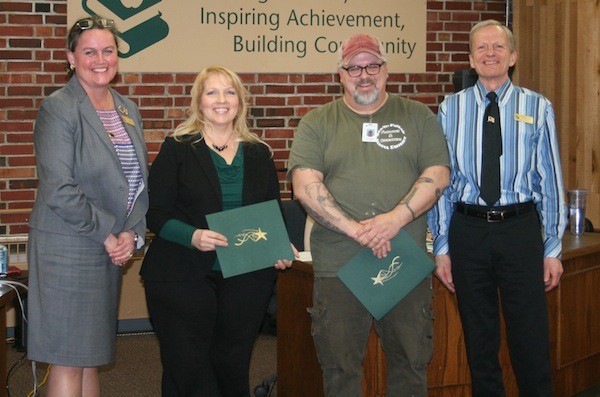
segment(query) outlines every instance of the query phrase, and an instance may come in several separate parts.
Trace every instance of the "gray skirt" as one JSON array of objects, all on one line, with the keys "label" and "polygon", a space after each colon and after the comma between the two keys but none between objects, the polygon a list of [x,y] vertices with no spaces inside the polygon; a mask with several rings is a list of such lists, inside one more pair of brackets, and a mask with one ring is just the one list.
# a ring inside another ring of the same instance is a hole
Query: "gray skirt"
[{"label": "gray skirt", "polygon": [[67,236],[31,229],[28,244],[29,285],[28,304],[28,356],[30,360],[58,365],[81,367],[95,367],[113,363],[115,356],[115,346],[119,292],[121,287],[122,269],[112,264],[103,246],[84,237]]}]

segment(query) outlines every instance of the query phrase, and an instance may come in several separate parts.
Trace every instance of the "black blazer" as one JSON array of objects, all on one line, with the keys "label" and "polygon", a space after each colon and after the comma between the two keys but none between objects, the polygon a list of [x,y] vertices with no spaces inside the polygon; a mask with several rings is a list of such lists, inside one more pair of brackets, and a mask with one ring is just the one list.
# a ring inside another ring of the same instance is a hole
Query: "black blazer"
[{"label": "black blazer", "polygon": [[[158,235],[164,224],[171,219],[176,219],[200,229],[208,229],[205,215],[222,210],[222,193],[216,170],[208,148],[203,140],[196,143],[189,139],[178,142],[171,137],[167,137],[151,167],[149,178],[149,192],[150,204],[147,216],[148,228],[156,235],[145,256],[140,273],[145,280],[154,281],[188,281],[201,279],[211,270],[216,258],[215,252],[204,252],[162,239]],[[268,148],[264,145],[243,142],[244,168],[242,205],[247,205],[277,199],[281,207],[277,174]],[[275,278],[276,273],[274,268],[267,271],[254,272],[259,277]]]}]

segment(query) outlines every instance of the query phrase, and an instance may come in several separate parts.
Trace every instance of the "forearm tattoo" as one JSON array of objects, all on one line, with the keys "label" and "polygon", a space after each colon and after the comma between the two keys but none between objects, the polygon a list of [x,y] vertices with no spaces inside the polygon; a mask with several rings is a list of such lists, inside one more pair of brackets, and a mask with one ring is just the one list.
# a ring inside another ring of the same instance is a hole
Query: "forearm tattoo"
[{"label": "forearm tattoo", "polygon": [[[342,220],[339,214],[348,220],[353,220],[339,205],[322,182],[309,183],[305,188],[305,192],[308,198],[317,202],[321,211],[325,213],[326,216],[322,216],[314,209],[309,206],[311,205],[306,205],[306,209],[313,219],[324,226],[332,230],[343,234],[343,231],[331,222],[338,222]],[[332,211],[333,209],[337,211]]]},{"label": "forearm tattoo", "polygon": [[[404,204],[411,214],[414,221],[416,219],[416,215],[415,213],[410,206],[410,203],[414,196],[415,196],[417,189],[416,187],[413,187],[409,193],[400,201],[400,204]],[[424,178],[419,178],[419,180],[418,181],[422,179],[426,179]]]},{"label": "forearm tattoo", "polygon": [[339,228],[325,218],[320,215],[313,210],[312,208],[307,205],[304,207],[307,212],[315,221],[328,229],[340,234],[344,234],[344,232]]},{"label": "forearm tattoo", "polygon": [[[415,195],[417,190],[417,185],[425,183],[430,184],[434,184],[435,182],[433,178],[427,177],[419,177],[415,182],[412,190],[401,200],[400,204],[404,204],[411,214],[414,221],[416,219],[417,215],[413,209],[410,206],[411,201]],[[436,200],[435,201],[439,200],[443,192],[439,187],[436,187],[434,192]]]},{"label": "forearm tattoo", "polygon": [[[435,182],[432,178],[426,177],[419,177],[415,183],[415,184],[420,183],[435,183]],[[439,187],[436,187],[434,194],[435,194],[436,202],[440,198],[443,192]]]}]

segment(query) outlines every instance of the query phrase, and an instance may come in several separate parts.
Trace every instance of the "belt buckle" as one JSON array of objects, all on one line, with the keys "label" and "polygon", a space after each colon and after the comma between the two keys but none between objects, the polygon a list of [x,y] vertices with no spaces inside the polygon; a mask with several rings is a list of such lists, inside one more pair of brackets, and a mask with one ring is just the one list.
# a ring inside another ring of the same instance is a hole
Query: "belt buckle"
[{"label": "belt buckle", "polygon": [[486,212],[486,218],[487,222],[492,223],[500,222],[504,221],[505,211],[504,211],[491,210]]}]

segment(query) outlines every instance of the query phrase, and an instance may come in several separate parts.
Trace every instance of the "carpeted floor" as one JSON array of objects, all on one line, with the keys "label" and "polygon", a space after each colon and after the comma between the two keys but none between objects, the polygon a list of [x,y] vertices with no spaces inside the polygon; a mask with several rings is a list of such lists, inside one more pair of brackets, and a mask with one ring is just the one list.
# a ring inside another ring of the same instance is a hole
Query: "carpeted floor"
[{"label": "carpeted floor", "polygon": [[[128,334],[117,337],[117,357],[116,362],[113,366],[102,368],[100,375],[101,396],[113,397],[160,397],[160,388],[161,366],[159,359],[158,343],[154,334]],[[266,379],[270,377],[276,373],[276,337],[261,334],[256,342],[251,364],[250,377],[251,392]],[[14,368],[9,377],[8,381],[10,397],[27,397],[32,390],[33,378],[30,361],[24,359]],[[24,355],[12,349],[13,345],[9,343],[7,347],[7,362],[9,370]],[[573,397],[600,397],[600,385],[596,386],[578,394]],[[46,370],[46,365],[40,365],[37,369],[38,384],[43,380]],[[39,389],[38,396],[44,396],[44,386]],[[276,397],[276,385],[269,397]]]},{"label": "carpeted floor", "polygon": [[[160,386],[161,368],[158,343],[154,334],[128,334],[117,337],[117,358],[114,365],[102,368],[100,374],[101,395],[113,397],[160,397]],[[267,378],[276,373],[276,337],[261,334],[256,342],[251,365],[250,378],[251,392]],[[8,379],[9,397],[27,397],[33,387],[33,376],[30,361],[25,359],[14,368]],[[11,343],[7,345],[7,357],[8,371],[24,354],[13,350]],[[37,369],[38,384],[43,380],[47,366],[40,364]],[[38,396],[44,396],[44,386],[39,389]],[[276,389],[270,396],[276,397]]]}]

